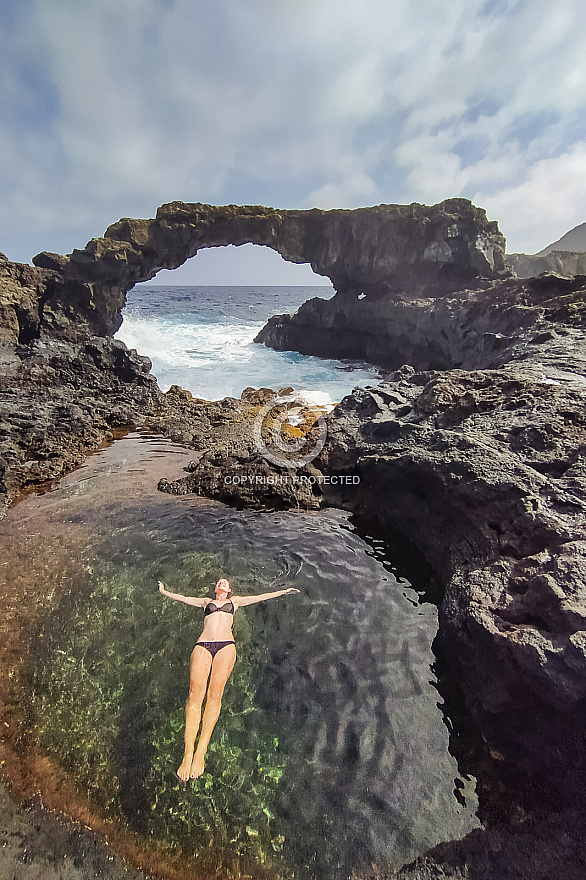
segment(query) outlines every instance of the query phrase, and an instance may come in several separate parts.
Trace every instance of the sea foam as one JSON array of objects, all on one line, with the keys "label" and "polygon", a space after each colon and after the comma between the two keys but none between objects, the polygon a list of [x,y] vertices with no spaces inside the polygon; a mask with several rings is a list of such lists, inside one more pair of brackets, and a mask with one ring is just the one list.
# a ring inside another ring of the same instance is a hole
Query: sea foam
[{"label": "sea foam", "polygon": [[149,357],[153,364],[153,371],[163,391],[176,384],[203,399],[214,400],[229,396],[239,398],[245,387],[291,387],[310,402],[331,407],[355,387],[376,383],[380,377],[378,369],[369,365],[305,356],[295,352],[278,352],[252,341],[271,314],[296,311],[299,305],[318,290],[323,298],[324,288],[201,287],[193,288],[138,286],[129,293],[121,327],[116,336],[128,346]]}]

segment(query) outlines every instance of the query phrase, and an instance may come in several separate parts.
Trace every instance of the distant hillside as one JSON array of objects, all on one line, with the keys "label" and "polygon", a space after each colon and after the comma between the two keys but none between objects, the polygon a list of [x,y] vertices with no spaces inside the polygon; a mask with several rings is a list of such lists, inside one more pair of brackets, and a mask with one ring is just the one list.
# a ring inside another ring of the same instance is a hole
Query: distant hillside
[{"label": "distant hillside", "polygon": [[586,223],[582,223],[565,234],[557,241],[549,245],[535,256],[544,256],[553,251],[586,252]]},{"label": "distant hillside", "polygon": [[586,274],[586,223],[583,223],[568,232],[557,241],[551,244],[535,255],[519,254],[507,254],[505,263],[520,277],[530,277],[546,272],[552,272],[569,277],[579,274]]}]

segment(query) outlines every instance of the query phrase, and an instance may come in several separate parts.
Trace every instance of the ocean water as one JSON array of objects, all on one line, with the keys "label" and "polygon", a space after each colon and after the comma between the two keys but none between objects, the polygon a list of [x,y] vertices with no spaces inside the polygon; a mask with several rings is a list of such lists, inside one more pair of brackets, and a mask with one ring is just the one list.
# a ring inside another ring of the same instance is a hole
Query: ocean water
[{"label": "ocean water", "polygon": [[333,405],[357,386],[369,385],[380,380],[380,371],[371,365],[310,357],[294,352],[278,352],[252,341],[271,315],[296,312],[303,302],[314,297],[330,298],[335,291],[326,287],[213,287],[209,286],[169,287],[141,284],[128,293],[121,327],[116,336],[128,346],[149,357],[162,391],[176,384],[205,399],[214,400],[229,396],[239,398],[245,387],[293,387],[296,392],[314,403]]}]

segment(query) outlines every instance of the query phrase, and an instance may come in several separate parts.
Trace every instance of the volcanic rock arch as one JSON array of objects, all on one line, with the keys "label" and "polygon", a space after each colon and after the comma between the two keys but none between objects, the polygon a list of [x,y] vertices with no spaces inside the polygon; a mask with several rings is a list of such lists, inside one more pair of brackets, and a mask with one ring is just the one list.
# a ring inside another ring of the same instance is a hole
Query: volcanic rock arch
[{"label": "volcanic rock arch", "polygon": [[251,243],[272,248],[288,261],[309,264],[316,274],[329,277],[339,295],[399,296],[403,298],[443,295],[477,278],[495,278],[507,273],[504,260],[505,242],[495,222],[488,222],[485,212],[464,199],[451,199],[431,207],[420,205],[388,205],[350,210],[282,210],[253,206],[214,206],[173,202],[160,207],[154,220],[122,219],[108,228],[103,237],[90,240],[84,249],[65,257],[44,252],[33,258],[34,265],[46,271],[45,290],[40,299],[37,333],[77,341],[92,335],[112,335],[119,328],[127,291],[137,283],[151,279],[160,269],[175,269],[203,248]]}]

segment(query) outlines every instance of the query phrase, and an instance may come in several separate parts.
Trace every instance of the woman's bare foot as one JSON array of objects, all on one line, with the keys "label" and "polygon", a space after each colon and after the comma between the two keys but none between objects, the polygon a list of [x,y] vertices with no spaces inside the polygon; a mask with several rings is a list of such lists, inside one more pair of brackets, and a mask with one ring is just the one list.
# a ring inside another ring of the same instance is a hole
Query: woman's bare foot
[{"label": "woman's bare foot", "polygon": [[181,781],[186,782],[190,779],[190,771],[192,764],[192,759],[191,755],[184,755],[182,763],[177,771],[177,775]]},{"label": "woman's bare foot", "polygon": [[204,769],[204,756],[199,756],[197,752],[193,758],[189,775],[191,779],[196,779],[203,773]]}]

